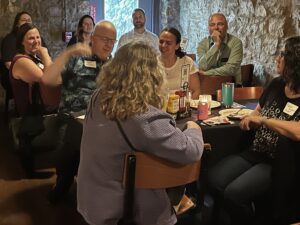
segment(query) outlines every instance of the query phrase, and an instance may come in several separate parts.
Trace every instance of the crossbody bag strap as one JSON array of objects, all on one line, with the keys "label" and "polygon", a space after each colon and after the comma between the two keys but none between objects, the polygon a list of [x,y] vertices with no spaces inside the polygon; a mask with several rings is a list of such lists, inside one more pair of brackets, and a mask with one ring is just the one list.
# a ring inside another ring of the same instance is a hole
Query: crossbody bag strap
[{"label": "crossbody bag strap", "polygon": [[[129,157],[127,161],[126,160],[127,166],[127,170],[126,174],[127,178],[125,192],[124,205],[124,209],[122,217],[118,222],[117,225],[137,225],[134,221],[134,215],[133,211],[134,205],[134,198],[135,178],[135,174],[136,160],[135,156],[132,155],[133,158],[130,161]],[[137,151],[128,138],[119,120],[115,120],[121,133],[123,137],[132,150]]]},{"label": "crossbody bag strap", "polygon": [[132,149],[135,151],[138,151],[132,144],[126,134],[122,126],[123,125],[121,125],[119,120],[116,120],[118,127],[123,137],[127,143],[130,147]]}]

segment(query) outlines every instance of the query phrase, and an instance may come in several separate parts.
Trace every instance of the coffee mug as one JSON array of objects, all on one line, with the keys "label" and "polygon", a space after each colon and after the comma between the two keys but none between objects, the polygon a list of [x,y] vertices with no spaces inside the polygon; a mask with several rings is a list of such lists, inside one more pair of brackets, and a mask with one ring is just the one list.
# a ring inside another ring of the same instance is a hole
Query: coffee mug
[{"label": "coffee mug", "polygon": [[226,82],[227,83],[222,83],[222,103],[225,108],[229,108],[233,105],[234,93],[234,83]]}]

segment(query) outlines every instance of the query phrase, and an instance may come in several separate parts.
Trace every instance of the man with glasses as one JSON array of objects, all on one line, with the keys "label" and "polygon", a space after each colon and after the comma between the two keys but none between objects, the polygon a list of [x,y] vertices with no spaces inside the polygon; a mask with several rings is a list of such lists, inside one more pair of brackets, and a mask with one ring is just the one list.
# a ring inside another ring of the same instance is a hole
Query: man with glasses
[{"label": "man with glasses", "polygon": [[61,99],[58,118],[63,125],[64,134],[63,134],[60,154],[56,167],[57,179],[55,185],[48,195],[48,200],[52,203],[57,203],[65,198],[77,172],[80,158],[80,146],[82,131],[82,124],[74,117],[79,114],[84,114],[89,100],[96,87],[96,78],[103,64],[109,60],[116,40],[116,28],[110,21],[99,21],[95,27],[91,39],[91,47],[82,43],[78,43],[68,48],[58,56],[52,65],[46,70],[42,79],[45,84],[62,87],[61,94]]},{"label": "man with glasses", "polygon": [[241,84],[241,70],[240,66],[242,61],[243,53],[243,48],[242,43],[240,39],[232,35],[227,33],[228,28],[228,24],[225,16],[221,13],[214,13],[209,17],[208,24],[208,28],[210,35],[206,37],[200,42],[198,46],[197,51],[199,62],[199,73],[202,75],[211,75],[230,76],[234,75],[236,84]]},{"label": "man with glasses", "polygon": [[144,9],[139,8],[135,8],[132,14],[132,20],[134,27],[134,29],[122,35],[118,43],[118,49],[122,46],[132,41],[137,40],[142,41],[156,49],[156,50],[159,55],[159,48],[158,50],[159,43],[159,39],[157,35],[147,30],[145,27],[146,18]]}]

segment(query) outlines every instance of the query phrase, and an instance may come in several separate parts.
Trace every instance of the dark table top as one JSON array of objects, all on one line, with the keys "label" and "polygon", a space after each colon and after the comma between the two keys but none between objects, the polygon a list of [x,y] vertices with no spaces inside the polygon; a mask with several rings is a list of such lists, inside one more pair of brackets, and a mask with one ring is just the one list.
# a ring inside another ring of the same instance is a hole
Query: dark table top
[{"label": "dark table top", "polygon": [[[210,143],[212,148],[212,152],[211,152],[207,162],[209,165],[213,165],[222,158],[233,153],[241,151],[250,146],[253,140],[254,135],[254,131],[244,131],[240,129],[239,124],[240,120],[234,120],[234,124],[228,124],[212,126],[206,126],[199,123],[202,121],[197,121],[197,112],[195,109],[192,113],[192,117],[183,119],[177,121],[177,125],[180,129],[184,128],[186,122],[191,120],[195,121],[200,125],[203,132],[203,139],[205,143]],[[257,100],[245,100],[241,101],[238,101],[238,103],[243,105],[250,109],[255,109],[257,104]],[[224,109],[223,107],[219,107],[212,110],[210,117],[218,116],[220,110]]]}]

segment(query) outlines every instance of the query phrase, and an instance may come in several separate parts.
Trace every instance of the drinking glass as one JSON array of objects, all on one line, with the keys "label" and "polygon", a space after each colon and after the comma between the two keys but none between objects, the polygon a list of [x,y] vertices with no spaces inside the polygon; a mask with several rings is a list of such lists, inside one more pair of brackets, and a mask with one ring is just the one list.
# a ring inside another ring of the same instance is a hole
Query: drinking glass
[{"label": "drinking glass", "polygon": [[233,103],[234,95],[234,83],[226,82],[227,83],[222,83],[222,103],[225,108],[229,108],[232,107]]},{"label": "drinking glass", "polygon": [[199,97],[199,101],[203,102],[207,102],[208,104],[208,115],[211,115],[211,106],[212,96],[210,95],[200,95]]}]

